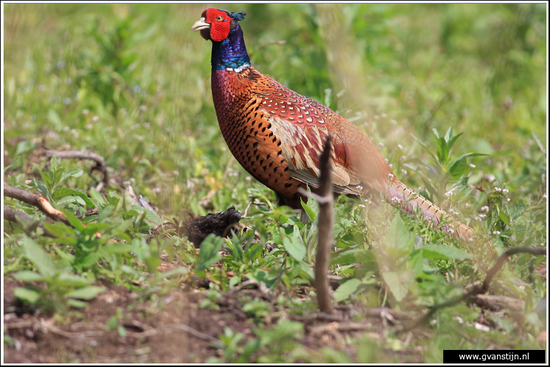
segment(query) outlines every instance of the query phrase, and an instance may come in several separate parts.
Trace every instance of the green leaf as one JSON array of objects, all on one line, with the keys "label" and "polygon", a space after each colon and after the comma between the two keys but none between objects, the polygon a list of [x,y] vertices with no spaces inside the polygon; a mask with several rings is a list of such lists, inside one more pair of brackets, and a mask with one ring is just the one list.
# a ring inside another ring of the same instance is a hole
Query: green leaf
[{"label": "green leaf", "polygon": [[52,183],[50,177],[42,170],[38,164],[34,163],[33,166],[36,170],[37,169],[43,180],[46,185],[46,186],[51,187]]},{"label": "green leaf", "polygon": [[428,146],[420,140],[421,139],[417,137],[413,134],[410,135],[421,145],[421,147],[435,160],[437,160],[436,157]]},{"label": "green leaf", "polygon": [[[453,136],[453,130],[451,125],[447,131],[444,138],[446,142],[449,142],[450,138],[451,140]],[[434,128],[433,127],[434,134],[439,138],[437,130]]]},{"label": "green leaf", "polygon": [[61,210],[66,217],[70,224],[77,230],[81,232],[85,231],[85,227],[82,223],[70,210],[62,209]]},{"label": "green leaf", "polygon": [[203,270],[208,268],[215,263],[222,259],[222,255],[218,252],[221,250],[224,239],[215,235],[216,234],[210,234],[205,238],[201,244],[200,249],[197,265],[197,270]]},{"label": "green leaf", "polygon": [[[80,197],[76,196],[66,196],[57,201],[57,204],[60,208],[69,204],[76,203],[82,206],[85,206],[86,204]],[[56,194],[58,190],[59,191],[58,189],[56,192]]]},{"label": "green leaf", "polygon": [[440,162],[445,163],[447,162],[448,158],[448,153],[449,155],[447,144],[444,138],[439,138],[437,142],[437,155],[439,159]]},{"label": "green leaf", "polygon": [[34,282],[41,281],[45,278],[40,274],[32,271],[23,270],[11,275],[14,279],[25,282]]},{"label": "green leaf", "polygon": [[[98,215],[96,219],[98,223],[99,222],[102,222],[114,212],[116,208],[116,206],[110,204],[106,206],[101,210],[100,210]],[[129,222],[132,223],[132,222],[133,221]]]},{"label": "green leaf", "polygon": [[54,264],[49,254],[40,246],[36,242],[30,238],[25,236],[21,239],[21,243],[24,250],[25,256],[28,259],[36,266],[40,274],[47,278],[52,278],[56,272]]},{"label": "green leaf", "polygon": [[458,181],[457,180],[461,177],[462,177],[467,167],[467,162],[465,158],[461,158],[463,159],[453,161],[453,162],[450,166],[449,170],[449,174],[452,182]]},{"label": "green leaf", "polygon": [[94,207],[95,205],[92,200],[91,200],[83,193],[79,191],[68,188],[58,188],[52,197],[54,200],[58,200],[65,197],[72,196],[76,196],[80,198],[84,203],[82,205],[86,204],[85,205],[90,208]]},{"label": "green leaf", "polygon": [[302,243],[301,238],[294,236],[283,236],[283,245],[286,251],[296,260],[301,261],[306,253],[306,246]]},{"label": "green leaf", "polygon": [[242,263],[244,260],[244,252],[241,246],[240,240],[237,235],[233,232],[232,235],[231,248],[231,252],[235,261],[239,262],[237,263]]},{"label": "green leaf", "polygon": [[439,259],[464,259],[471,258],[472,255],[460,249],[454,247],[439,245],[426,245],[421,248],[414,251],[421,250],[424,258]]},{"label": "green leaf", "polygon": [[59,181],[58,184],[59,184],[71,177],[77,178],[81,176],[82,176],[83,172],[81,169],[75,168],[73,168],[66,171],[63,171]]},{"label": "green leaf", "polygon": [[91,266],[97,263],[101,258],[101,254],[98,252],[90,252],[83,256],[78,263],[81,266],[85,268],[89,268]]},{"label": "green leaf", "polygon": [[90,300],[94,298],[99,294],[107,290],[103,287],[95,286],[89,286],[85,287],[79,288],[67,294],[66,297],[75,298],[79,299]]},{"label": "green leaf", "polygon": [[41,295],[37,292],[27,288],[26,288],[19,287],[14,289],[14,296],[19,299],[29,303],[34,304],[39,300],[40,296]]},{"label": "green leaf", "polygon": [[403,270],[398,272],[391,271],[383,272],[381,273],[382,277],[388,288],[398,302],[400,302],[406,295],[410,287],[415,280],[413,270]]},{"label": "green leaf", "polygon": [[71,227],[62,222],[48,223],[50,222],[44,222],[44,227],[53,234],[59,237],[68,236],[74,236],[76,235],[74,229]]},{"label": "green leaf", "polygon": [[88,304],[87,302],[75,299],[68,299],[67,302],[67,304],[73,307],[80,308],[85,308]]},{"label": "green leaf", "polygon": [[57,280],[57,284],[61,286],[70,287],[83,287],[89,285],[92,281],[84,277],[73,274],[62,273]]},{"label": "green leaf", "polygon": [[395,215],[392,221],[385,237],[388,245],[395,248],[408,249],[411,244],[411,239],[412,235],[407,229],[400,215]]},{"label": "green leaf", "polygon": [[355,293],[361,284],[362,284],[360,280],[356,278],[352,278],[339,286],[334,293],[334,296],[337,302],[339,302],[343,301],[348,298],[351,294]]},{"label": "green leaf", "polygon": [[456,141],[463,133],[459,133],[459,134],[453,137],[451,138],[453,139],[448,140],[448,143],[447,144],[449,148],[450,151],[452,147]]},{"label": "green leaf", "polygon": [[311,200],[307,203],[300,199],[301,201],[301,205],[308,217],[311,222],[313,223],[316,219],[319,211],[317,202],[315,200]]}]

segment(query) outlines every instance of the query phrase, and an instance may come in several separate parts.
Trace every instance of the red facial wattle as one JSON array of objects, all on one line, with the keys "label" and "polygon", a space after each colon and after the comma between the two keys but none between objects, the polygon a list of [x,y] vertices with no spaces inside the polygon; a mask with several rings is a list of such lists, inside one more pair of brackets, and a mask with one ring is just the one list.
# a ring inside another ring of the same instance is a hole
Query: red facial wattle
[{"label": "red facial wattle", "polygon": [[230,32],[231,18],[224,12],[214,8],[206,9],[206,22],[211,25],[210,32],[210,36],[211,40],[217,42],[221,42],[227,38]]}]

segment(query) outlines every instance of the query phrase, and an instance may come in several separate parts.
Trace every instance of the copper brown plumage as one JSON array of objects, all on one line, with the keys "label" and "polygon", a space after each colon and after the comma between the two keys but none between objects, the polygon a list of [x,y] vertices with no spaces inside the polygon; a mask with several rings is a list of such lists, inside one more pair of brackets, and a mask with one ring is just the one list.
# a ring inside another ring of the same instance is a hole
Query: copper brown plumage
[{"label": "copper brown plumage", "polygon": [[[295,209],[301,209],[300,198],[305,199],[299,191],[299,187],[316,189],[319,176],[319,157],[327,137],[331,137],[333,148],[331,158],[333,173],[333,189],[335,193],[358,197],[370,196],[375,199],[382,194],[391,204],[411,213],[419,207],[424,217],[438,225],[447,214],[431,202],[416,193],[397,179],[370,139],[353,124],[327,107],[309,98],[292,91],[271,78],[258,72],[250,63],[239,22],[244,19],[244,13],[233,13],[208,7],[202,14],[202,18],[193,25],[192,30],[200,30],[202,37],[213,42],[211,83],[214,104],[222,134],[235,158],[253,177],[276,192],[281,202]],[[467,239],[473,236],[473,230],[462,223],[454,222],[441,227],[461,239]]]}]

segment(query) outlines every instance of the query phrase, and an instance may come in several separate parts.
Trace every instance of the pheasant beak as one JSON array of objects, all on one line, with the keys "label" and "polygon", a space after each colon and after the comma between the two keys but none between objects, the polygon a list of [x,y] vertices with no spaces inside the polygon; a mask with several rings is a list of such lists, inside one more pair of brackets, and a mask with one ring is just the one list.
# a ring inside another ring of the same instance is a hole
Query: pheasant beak
[{"label": "pheasant beak", "polygon": [[199,19],[201,20],[196,21],[191,28],[192,31],[198,31],[206,29],[209,29],[211,25],[205,21],[205,17],[203,17]]},{"label": "pheasant beak", "polygon": [[199,31],[200,31],[201,36],[206,40],[210,40],[210,32],[211,24],[210,24],[205,21],[205,17],[201,17],[200,20],[196,21],[191,28],[192,32]]}]

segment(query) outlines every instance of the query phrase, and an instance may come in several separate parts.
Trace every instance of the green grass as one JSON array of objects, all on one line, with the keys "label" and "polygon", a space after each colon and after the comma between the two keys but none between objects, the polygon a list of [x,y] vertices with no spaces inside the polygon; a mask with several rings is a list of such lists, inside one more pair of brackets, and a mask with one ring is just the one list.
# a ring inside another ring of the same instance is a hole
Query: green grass
[{"label": "green grass", "polygon": [[[19,290],[21,298],[40,308],[59,312],[68,307],[82,307],[99,292],[92,284],[100,281],[135,288],[132,282],[145,281],[154,289],[174,286],[156,271],[163,250],[177,266],[171,277],[185,277],[192,273],[212,279],[221,286],[210,293],[229,289],[245,278],[263,281],[272,289],[284,289],[289,296],[277,305],[279,312],[312,313],[315,299],[308,287],[316,245],[316,224],[302,224],[285,208],[273,209],[274,194],[248,176],[231,155],[218,128],[210,90],[210,44],[189,29],[205,6],[200,4],[4,4],[4,155],[6,184],[50,195],[53,206],[77,214],[95,205],[100,213],[82,219],[72,218],[73,228],[59,224],[45,226],[59,239],[41,238],[33,227],[5,222],[4,274],[25,281],[43,282],[47,287]],[[224,4],[221,8],[248,13],[242,25],[253,66],[292,89],[324,103],[361,127],[373,140],[401,180],[446,208],[460,212],[459,217],[489,239],[498,255],[511,246],[546,246],[546,137],[547,131],[546,6],[539,4],[381,4],[314,5],[310,4]],[[383,305],[407,311],[444,301],[459,293],[458,288],[484,277],[484,270],[493,264],[486,248],[454,243],[413,217],[388,215],[382,227],[365,227],[362,208],[343,197],[336,203],[335,247],[331,271],[350,278],[334,295],[343,303],[365,302],[370,307]],[[403,347],[392,333],[377,346],[402,350],[420,349],[425,362],[440,362],[443,348],[483,349],[495,344],[502,348],[539,349],[536,334],[540,329],[533,312],[536,302],[546,298],[546,281],[533,276],[532,269],[544,259],[523,255],[515,257],[495,280],[490,292],[522,299],[526,321],[498,315],[498,328],[484,334],[470,327],[480,309],[464,304],[439,312],[427,338]],[[121,186],[129,185],[157,207],[166,220],[224,210],[233,204],[242,214],[251,200],[265,204],[251,206],[243,222],[260,233],[261,245],[255,245],[246,233],[227,240],[206,239],[198,256],[184,237],[147,241],[150,222],[159,219],[128,201]],[[227,330],[224,359],[268,361],[283,353],[289,361],[347,361],[347,356],[328,349],[311,354],[291,343],[259,330],[244,348],[235,346],[242,336]],[[43,145],[51,149],[89,150],[104,156],[116,182],[103,196],[94,189],[101,177],[89,173],[92,163],[72,160],[55,162],[32,155]],[[457,139],[447,158],[436,154],[442,143],[434,134],[444,137],[450,127]],[[253,322],[260,323],[269,307],[243,300]],[[221,268],[236,274],[230,281],[211,267],[221,247],[228,251]],[[28,205],[6,198],[5,204],[43,221],[43,214]],[[56,188],[43,177],[71,171]],[[280,323],[281,332],[301,334],[300,325]],[[453,169],[448,163],[466,153],[482,153],[470,156]],[[351,341],[359,350],[375,342],[367,338]],[[358,352],[358,359],[378,361],[384,357]],[[39,258],[30,255],[38,245],[47,251]],[[306,288],[302,307],[293,298]],[[276,248],[262,255],[261,248],[268,243]],[[424,237],[424,250],[413,232]],[[145,264],[146,269],[131,264],[133,259]],[[211,296],[205,304],[216,305],[216,296]],[[457,187],[456,195],[444,196],[453,187]],[[310,203],[313,218],[316,204]],[[95,230],[104,235],[94,239]]]}]

